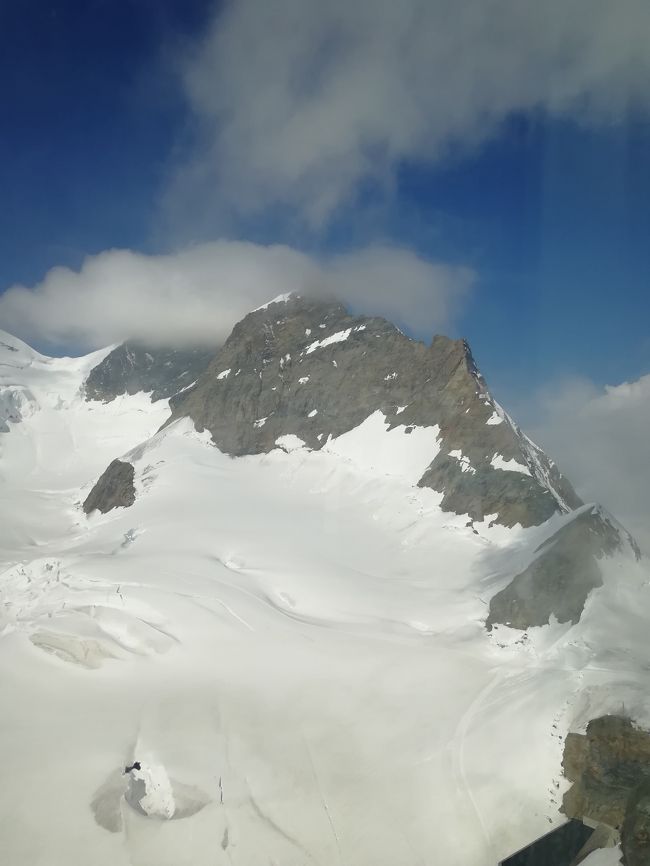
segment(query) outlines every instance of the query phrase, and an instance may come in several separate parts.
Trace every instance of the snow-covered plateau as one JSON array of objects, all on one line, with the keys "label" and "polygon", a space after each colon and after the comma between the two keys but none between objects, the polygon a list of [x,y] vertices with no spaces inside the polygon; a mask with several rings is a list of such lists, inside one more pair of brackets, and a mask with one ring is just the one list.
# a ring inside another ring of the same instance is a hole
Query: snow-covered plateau
[{"label": "snow-covered plateau", "polygon": [[[48,358],[0,332],[0,445],[0,862],[12,866],[490,866],[566,819],[558,810],[566,783],[561,766],[564,737],[597,715],[626,708],[639,722],[650,723],[649,588],[647,563],[623,550],[601,561],[604,584],[590,593],[580,620],[520,630],[485,626],[488,601],[530,562],[537,547],[576,515],[559,512],[538,526],[506,526],[441,509],[442,494],[416,482],[440,450],[438,426],[387,425],[380,411],[313,451],[297,434],[283,435],[269,452],[235,457],[225,454],[187,416],[170,422],[169,401],[138,392],[106,402],[84,399],[84,381],[110,349],[82,358]],[[116,457],[134,465],[135,504],[86,516],[81,505],[106,466]],[[615,863],[612,851],[594,853],[588,863]],[[347,343],[324,337],[318,343],[334,353]],[[488,432],[506,427],[490,406]]]}]

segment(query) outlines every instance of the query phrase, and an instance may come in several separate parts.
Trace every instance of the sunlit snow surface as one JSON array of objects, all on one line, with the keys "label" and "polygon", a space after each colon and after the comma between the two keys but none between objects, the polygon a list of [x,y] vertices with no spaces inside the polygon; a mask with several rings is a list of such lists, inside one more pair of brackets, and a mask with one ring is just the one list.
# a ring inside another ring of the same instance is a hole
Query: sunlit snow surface
[{"label": "sunlit snow surface", "polygon": [[494,454],[491,460],[491,465],[493,468],[507,471],[515,471],[523,474],[530,475],[528,467],[520,463],[514,459],[506,460],[501,454]]},{"label": "sunlit snow surface", "polygon": [[[487,601],[566,517],[528,531],[477,524],[439,510],[440,495],[413,485],[438,450],[437,428],[388,428],[380,413],[312,453],[297,436],[282,436],[270,454],[234,459],[222,454],[184,419],[155,434],[168,415],[167,405],[139,395],[104,404],[83,402],[80,383],[99,358],[49,361],[25,350],[21,369],[0,356],[0,387],[29,389],[31,408],[0,437],[0,604],[1,763],[0,818],[3,863],[57,866],[301,866],[305,864],[360,866],[489,866],[563,820],[556,809],[565,785],[560,776],[562,737],[599,713],[625,708],[649,719],[646,634],[648,594],[645,572],[624,559],[610,560],[606,585],[592,596],[579,626],[553,625],[523,634],[501,627],[488,636],[483,626]],[[116,456],[135,463],[137,497],[133,507],[85,517],[79,506],[105,466]],[[137,760],[142,768],[123,774]]]}]

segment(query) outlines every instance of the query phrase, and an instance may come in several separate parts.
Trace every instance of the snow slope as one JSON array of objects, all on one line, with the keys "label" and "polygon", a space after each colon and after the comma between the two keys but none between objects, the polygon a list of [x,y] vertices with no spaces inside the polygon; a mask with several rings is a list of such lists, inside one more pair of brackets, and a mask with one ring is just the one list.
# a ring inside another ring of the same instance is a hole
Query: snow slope
[{"label": "snow slope", "polygon": [[[13,352],[0,344],[0,389],[20,391],[23,410],[0,436],[0,684],[2,701],[0,831],[4,863],[50,866],[248,866],[492,865],[563,819],[556,810],[564,787],[560,765],[563,735],[601,712],[625,708],[650,721],[646,640],[649,592],[645,566],[623,556],[608,561],[606,585],[592,594],[580,623],[517,632],[501,627],[485,632],[486,601],[530,558],[532,549],[570,517],[560,516],[529,530],[474,524],[439,509],[440,494],[413,485],[420,463],[436,453],[436,428],[388,432],[379,416],[312,453],[294,439],[265,455],[232,459],[221,453],[184,418],[155,433],[169,414],[167,403],[136,394],[105,404],[84,402],[79,389],[97,359],[47,359],[20,345]],[[79,505],[104,467],[117,455],[135,464],[137,497],[133,507],[85,517]]]}]

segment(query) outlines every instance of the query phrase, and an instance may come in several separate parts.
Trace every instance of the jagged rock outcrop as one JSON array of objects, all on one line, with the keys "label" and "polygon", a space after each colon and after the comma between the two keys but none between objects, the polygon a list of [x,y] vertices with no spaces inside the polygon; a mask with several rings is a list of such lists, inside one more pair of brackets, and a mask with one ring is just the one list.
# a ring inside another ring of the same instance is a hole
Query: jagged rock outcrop
[{"label": "jagged rock outcrop", "polygon": [[153,401],[167,398],[193,383],[207,367],[215,352],[215,348],[156,348],[129,341],[122,344],[109,353],[103,361],[92,369],[84,385],[86,399],[108,402],[123,394],[134,394],[140,392],[150,392]]},{"label": "jagged rock outcrop", "polygon": [[[563,764],[565,777],[574,783],[564,796],[562,808],[568,817],[589,819],[619,829],[627,822],[626,836],[630,845],[635,845],[630,840],[642,836],[645,806],[648,801],[647,787],[650,780],[650,732],[640,729],[628,717],[607,715],[589,721],[585,735],[570,733],[566,737]],[[644,861],[628,861],[636,864]]]},{"label": "jagged rock outcrop", "polygon": [[[496,622],[520,629],[547,624],[552,614],[560,622],[578,622],[587,598],[592,590],[602,585],[602,576],[598,560],[622,547],[622,532],[595,506],[583,511],[536,549],[538,555],[528,567],[514,578],[510,584],[491,599],[486,625],[489,630]],[[626,535],[638,557],[640,553],[632,540]]]},{"label": "jagged rock outcrop", "polygon": [[415,426],[437,427],[440,451],[418,483],[443,493],[442,509],[468,514],[474,521],[489,516],[507,526],[539,524],[558,511],[567,511],[581,504],[573,489],[543,453],[526,438],[491,397],[465,341],[436,336],[429,347],[406,336],[384,319],[352,316],[339,302],[290,297],[252,312],[234,327],[231,335],[193,387],[171,399],[172,419],[189,415],[199,430],[208,430],[219,448],[233,456],[271,451],[280,435],[295,434],[314,450],[360,424],[374,412],[382,412],[390,429],[401,425],[407,434]]},{"label": "jagged rock outcrop", "polygon": [[105,513],[117,507],[130,507],[135,501],[135,493],[134,480],[135,474],[134,465],[117,459],[112,461],[93,487],[83,504],[83,511],[88,514],[95,510]]}]

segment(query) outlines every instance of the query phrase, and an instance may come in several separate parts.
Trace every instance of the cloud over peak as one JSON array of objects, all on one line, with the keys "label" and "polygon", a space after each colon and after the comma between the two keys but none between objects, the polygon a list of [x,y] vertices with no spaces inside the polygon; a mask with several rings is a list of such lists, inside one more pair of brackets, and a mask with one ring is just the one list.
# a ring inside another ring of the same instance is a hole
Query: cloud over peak
[{"label": "cloud over peak", "polygon": [[650,373],[636,380],[602,388],[585,379],[570,379],[548,386],[522,405],[518,416],[526,422],[534,437],[560,464],[585,500],[601,502],[620,519],[638,540],[646,554],[650,555],[650,529],[647,518],[650,511],[650,463],[647,458],[650,423]]},{"label": "cloud over peak", "polygon": [[385,316],[422,334],[448,328],[464,301],[475,277],[470,269],[431,262],[406,249],[387,246],[370,246],[348,254],[332,255],[319,261],[287,246],[263,246],[241,241],[220,240],[166,255],[147,255],[127,250],[110,250],[87,258],[79,271],[56,266],[34,287],[14,286],[0,296],[0,320],[6,329],[28,341],[66,347],[95,348],[132,337],[155,343],[215,343],[226,338],[235,322],[252,309],[284,292],[318,295],[334,295],[365,312]]}]

